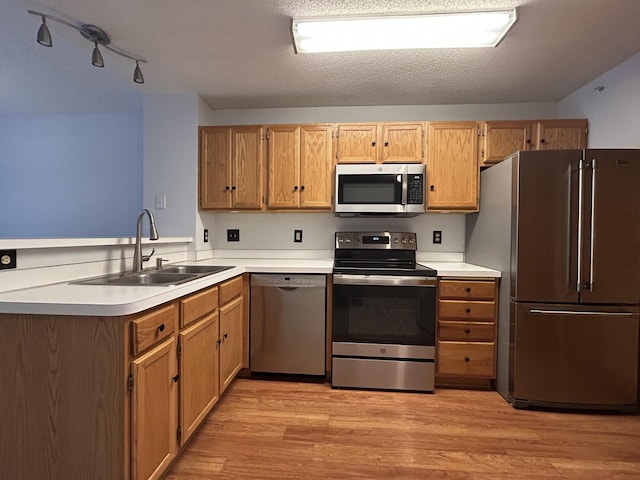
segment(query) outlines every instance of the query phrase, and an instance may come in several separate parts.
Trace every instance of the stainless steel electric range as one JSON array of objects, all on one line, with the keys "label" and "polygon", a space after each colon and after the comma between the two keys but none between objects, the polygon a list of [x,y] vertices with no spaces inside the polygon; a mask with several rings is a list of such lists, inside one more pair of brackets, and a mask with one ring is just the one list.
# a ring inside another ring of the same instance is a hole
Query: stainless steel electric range
[{"label": "stainless steel electric range", "polygon": [[417,241],[415,232],[336,232],[335,237],[335,256],[333,273],[332,310],[332,387],[337,388],[355,388],[421,391],[430,392],[434,390],[435,360],[436,270],[416,264],[416,251]]}]

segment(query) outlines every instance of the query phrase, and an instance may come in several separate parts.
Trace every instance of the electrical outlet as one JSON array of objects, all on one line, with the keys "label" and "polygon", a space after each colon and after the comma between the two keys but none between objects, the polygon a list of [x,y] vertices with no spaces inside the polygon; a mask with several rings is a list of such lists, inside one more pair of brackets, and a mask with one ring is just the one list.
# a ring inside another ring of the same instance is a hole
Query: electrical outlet
[{"label": "electrical outlet", "polygon": [[239,229],[227,229],[227,241],[230,242],[239,242]]},{"label": "electrical outlet", "polygon": [[204,229],[203,239],[204,243],[208,243],[209,239],[209,236],[208,229]]},{"label": "electrical outlet", "polygon": [[433,241],[432,239],[433,244],[441,244],[442,242],[442,231],[435,231],[434,229],[433,234]]},{"label": "electrical outlet", "polygon": [[17,263],[16,259],[17,257],[17,253],[15,249],[10,250],[0,250],[0,269],[13,269],[17,267]]},{"label": "electrical outlet", "polygon": [[158,210],[166,209],[167,195],[165,194],[157,194],[155,197],[155,209]]},{"label": "electrical outlet", "polygon": [[297,243],[302,243],[302,230],[294,230],[294,242]]}]

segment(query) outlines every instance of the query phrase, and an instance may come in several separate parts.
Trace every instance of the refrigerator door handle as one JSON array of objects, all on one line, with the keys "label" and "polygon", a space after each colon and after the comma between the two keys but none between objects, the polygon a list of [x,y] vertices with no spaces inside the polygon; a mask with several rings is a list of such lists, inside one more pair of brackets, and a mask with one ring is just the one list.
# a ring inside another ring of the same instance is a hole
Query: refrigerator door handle
[{"label": "refrigerator door handle", "polygon": [[529,309],[529,313],[533,315],[537,314],[546,315],[589,315],[608,316],[625,317],[629,317],[638,316],[639,314],[628,312],[610,312],[588,311],[580,311],[558,310]]},{"label": "refrigerator door handle", "polygon": [[584,170],[583,159],[580,159],[578,168],[579,172],[578,198],[577,241],[577,272],[576,291],[581,292],[582,270],[582,246],[583,224],[583,212],[584,190]]},{"label": "refrigerator door handle", "polygon": [[590,233],[590,255],[589,278],[588,287],[589,291],[593,291],[594,273],[595,238],[595,205],[596,173],[596,159],[593,158],[590,167],[592,172],[591,183],[591,210]]}]

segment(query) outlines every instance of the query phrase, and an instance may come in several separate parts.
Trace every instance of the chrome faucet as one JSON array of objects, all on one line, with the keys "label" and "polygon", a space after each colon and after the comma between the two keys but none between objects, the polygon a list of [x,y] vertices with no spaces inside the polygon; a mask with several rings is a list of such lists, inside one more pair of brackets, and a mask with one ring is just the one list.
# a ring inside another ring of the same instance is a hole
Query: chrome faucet
[{"label": "chrome faucet", "polygon": [[150,231],[149,238],[151,240],[158,240],[159,236],[156,227],[154,218],[151,212],[147,209],[143,209],[138,215],[137,220],[136,240],[135,244],[133,262],[133,272],[140,272],[144,261],[148,261],[155,251],[155,249],[152,250],[151,254],[147,255],[142,255],[141,237],[142,235],[142,220],[145,214],[147,214],[149,221],[149,227]]}]

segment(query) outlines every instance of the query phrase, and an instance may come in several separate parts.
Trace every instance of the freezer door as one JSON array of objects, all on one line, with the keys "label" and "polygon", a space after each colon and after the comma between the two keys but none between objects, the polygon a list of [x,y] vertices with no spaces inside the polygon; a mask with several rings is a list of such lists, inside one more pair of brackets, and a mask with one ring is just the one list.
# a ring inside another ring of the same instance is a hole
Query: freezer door
[{"label": "freezer door", "polygon": [[571,303],[579,300],[577,285],[578,213],[578,166],[583,154],[582,150],[520,152],[514,160],[512,191],[511,296],[518,301]]},{"label": "freezer door", "polygon": [[607,307],[571,305],[557,305],[511,302],[511,311],[509,392],[516,406],[532,405],[601,408],[622,408],[638,405],[638,381],[639,307]]},{"label": "freezer door", "polygon": [[640,150],[586,150],[584,161],[590,167],[586,172],[585,191],[584,246],[582,250],[584,267],[582,276],[581,303],[617,304],[640,304]]}]

